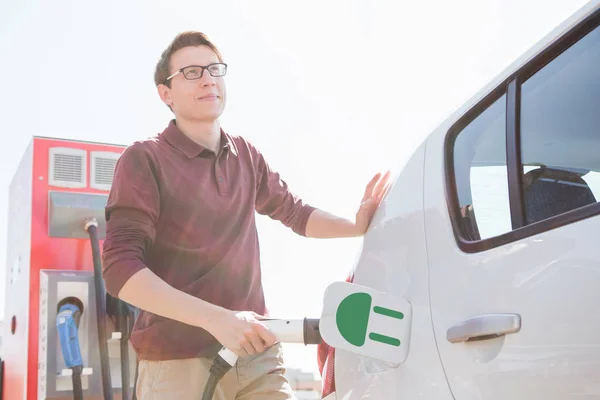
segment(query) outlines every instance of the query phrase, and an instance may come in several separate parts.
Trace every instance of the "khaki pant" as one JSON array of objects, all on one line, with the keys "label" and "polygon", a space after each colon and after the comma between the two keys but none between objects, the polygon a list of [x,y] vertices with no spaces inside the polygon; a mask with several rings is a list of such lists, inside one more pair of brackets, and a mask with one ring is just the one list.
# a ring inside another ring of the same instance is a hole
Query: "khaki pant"
[{"label": "khaki pant", "polygon": [[[236,365],[222,377],[215,391],[213,400],[295,400],[292,390],[286,378],[281,345],[277,344],[262,353],[248,357],[239,359]],[[150,361],[140,360],[136,393],[137,400],[200,400],[209,375],[209,370],[213,360],[202,358],[161,361]]]}]

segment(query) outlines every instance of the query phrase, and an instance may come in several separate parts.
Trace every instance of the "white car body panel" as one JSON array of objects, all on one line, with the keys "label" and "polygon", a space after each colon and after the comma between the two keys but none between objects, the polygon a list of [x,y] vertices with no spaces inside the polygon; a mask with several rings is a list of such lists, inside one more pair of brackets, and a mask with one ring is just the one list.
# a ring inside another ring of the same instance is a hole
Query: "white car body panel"
[{"label": "white car body panel", "polygon": [[354,282],[388,293],[404,297],[412,306],[412,334],[410,340],[410,350],[407,361],[399,366],[394,367],[378,361],[339,350],[336,351],[335,368],[337,400],[346,400],[367,398],[378,399],[408,398],[413,399],[452,399],[440,362],[433,334],[430,312],[427,262],[423,211],[423,169],[425,157],[425,145],[421,144],[393,184],[396,189],[391,191],[377,212],[368,235],[366,235],[354,277]]},{"label": "white car body panel", "polygon": [[[436,185],[430,185],[426,195],[426,220],[430,266],[432,314],[441,358],[455,398],[460,400],[533,399],[558,400],[600,398],[600,319],[595,312],[600,302],[600,260],[595,233],[600,230],[600,215],[480,253],[468,254],[458,251],[445,213],[439,213],[439,207],[444,205],[444,193]],[[447,328],[472,317],[492,313],[518,313],[522,320],[522,328],[519,332],[494,339],[465,343],[451,343],[446,340]],[[432,156],[428,161],[428,172],[439,170],[439,164]]]},{"label": "white car body panel", "polygon": [[[600,301],[600,254],[595,236],[600,229],[600,215],[591,217],[477,253],[463,253],[457,246],[449,216],[444,177],[444,140],[451,125],[469,109],[469,105],[428,138],[425,174],[425,211],[433,322],[440,355],[454,397],[460,400],[483,399],[534,399],[557,400],[600,398],[600,318],[594,315]],[[493,339],[472,342],[450,343],[447,339],[447,329],[472,317],[498,313],[515,313],[520,315],[522,327],[519,332]],[[481,93],[481,98],[495,88],[529,59],[600,7],[600,1],[593,1],[570,18]]]},{"label": "white car body panel", "polygon": [[[335,366],[336,395],[332,397],[339,400],[368,399],[538,399],[583,399],[600,398],[600,319],[593,316],[600,301],[600,253],[596,249],[595,233],[600,230],[600,216],[592,217],[485,251],[469,254],[458,249],[448,213],[444,165],[444,141],[450,127],[482,99],[521,67],[578,23],[600,7],[600,0],[592,0],[511,65],[436,129],[417,150],[401,172],[384,199],[364,240],[363,248],[354,272],[354,283],[404,297],[413,305],[413,317],[410,350],[407,361],[399,366],[392,366],[342,351],[336,351]],[[521,314],[523,326],[520,332],[495,339],[476,342],[452,344],[446,340],[447,329],[470,317],[482,314],[504,312]],[[556,316],[556,325],[547,325],[551,315]]]}]

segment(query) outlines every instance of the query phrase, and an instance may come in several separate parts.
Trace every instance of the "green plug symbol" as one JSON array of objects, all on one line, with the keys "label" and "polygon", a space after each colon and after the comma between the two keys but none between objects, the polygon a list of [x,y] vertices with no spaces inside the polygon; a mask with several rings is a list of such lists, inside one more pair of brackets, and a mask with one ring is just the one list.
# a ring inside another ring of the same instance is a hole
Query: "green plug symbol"
[{"label": "green plug symbol", "polygon": [[[345,340],[355,346],[359,347],[364,346],[367,334],[369,318],[371,310],[372,298],[368,293],[353,293],[342,300],[336,312],[336,324],[339,332]],[[378,342],[398,347],[401,344],[399,339],[373,332],[369,334],[369,339]],[[397,319],[404,319],[404,313],[382,307],[376,306],[372,308],[374,313]]]}]

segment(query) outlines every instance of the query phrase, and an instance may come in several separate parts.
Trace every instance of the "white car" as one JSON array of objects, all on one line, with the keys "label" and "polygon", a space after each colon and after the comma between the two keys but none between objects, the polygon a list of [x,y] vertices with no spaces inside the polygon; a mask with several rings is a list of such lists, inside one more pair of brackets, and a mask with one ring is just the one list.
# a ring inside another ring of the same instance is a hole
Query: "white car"
[{"label": "white car", "polygon": [[377,399],[494,400],[522,399],[567,400],[600,399],[600,13],[600,0],[594,0],[587,4],[501,74],[429,136],[406,163],[377,212],[351,276],[352,282],[402,297],[412,304],[412,322],[408,360],[398,366],[342,351],[321,347],[322,355],[329,354],[323,369],[324,398],[331,400]]}]

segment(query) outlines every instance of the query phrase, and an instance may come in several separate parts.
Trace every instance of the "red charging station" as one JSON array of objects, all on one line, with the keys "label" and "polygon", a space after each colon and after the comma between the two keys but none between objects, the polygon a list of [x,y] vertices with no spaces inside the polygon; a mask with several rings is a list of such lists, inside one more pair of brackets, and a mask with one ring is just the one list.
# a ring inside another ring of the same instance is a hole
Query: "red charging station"
[{"label": "red charging station", "polygon": [[[115,164],[125,146],[41,137],[33,137],[22,158],[9,188],[5,306],[2,349],[3,373],[0,400],[73,399],[73,386],[70,372],[62,360],[56,325],[57,303],[70,295],[80,300],[83,307],[79,329],[83,370],[81,381],[86,398],[103,398],[100,355],[98,349],[98,316],[96,312],[94,280],[94,260],[90,237],[84,225],[91,218],[97,220],[97,236],[100,246],[105,233],[104,209],[112,181]],[[121,374],[120,335],[113,324],[107,323],[108,349],[115,398],[120,398]],[[128,373],[135,369],[135,363],[132,359]]]}]

